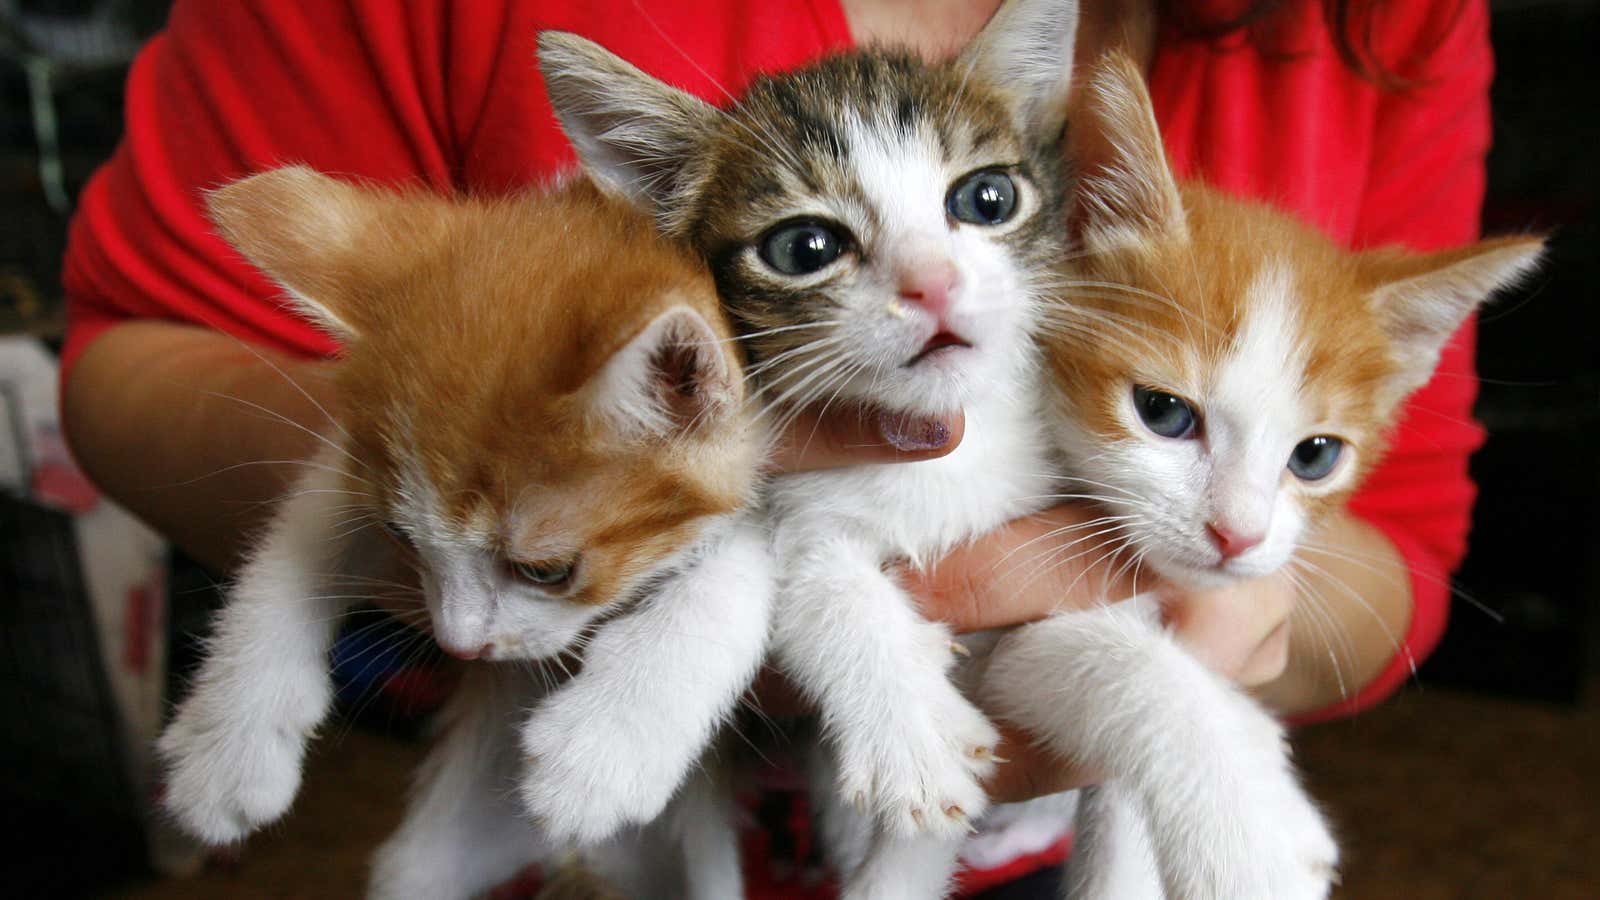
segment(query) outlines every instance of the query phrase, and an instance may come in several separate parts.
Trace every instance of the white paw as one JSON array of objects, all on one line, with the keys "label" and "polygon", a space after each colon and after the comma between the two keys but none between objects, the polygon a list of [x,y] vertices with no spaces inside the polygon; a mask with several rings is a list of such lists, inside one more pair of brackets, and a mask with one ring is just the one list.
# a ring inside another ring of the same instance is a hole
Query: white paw
[{"label": "white paw", "polygon": [[1255,707],[1245,719],[1245,725],[1253,725],[1251,754],[1259,760],[1256,775],[1253,830],[1258,834],[1261,848],[1272,848],[1263,864],[1273,896],[1296,900],[1319,900],[1328,896],[1336,879],[1340,851],[1326,820],[1305,789],[1292,766],[1290,743],[1280,723]]},{"label": "white paw", "polygon": [[298,791],[306,742],[331,700],[331,691],[325,685],[287,696],[263,709],[243,698],[224,698],[204,684],[184,703],[157,743],[157,753],[167,765],[164,804],[182,828],[211,845],[237,842],[259,827],[279,819],[288,809]]},{"label": "white paw", "polygon": [[1294,900],[1320,900],[1327,897],[1337,880],[1339,853],[1337,844],[1325,818],[1298,782],[1286,764],[1277,784],[1263,810],[1263,822],[1276,830],[1281,856],[1272,873],[1273,896]]},{"label": "white paw", "polygon": [[607,839],[624,826],[646,823],[658,817],[671,799],[700,748],[693,748],[687,755],[644,737],[645,729],[629,728],[614,709],[584,710],[574,697],[559,693],[536,709],[522,730],[523,768],[518,787],[524,808],[554,841],[592,845]]},{"label": "white paw", "polygon": [[891,834],[907,838],[921,836],[958,837],[970,832],[972,822],[987,808],[988,800],[980,782],[994,771],[999,732],[954,687],[941,678],[936,687],[919,698],[916,707],[903,710],[890,721],[857,723],[849,732],[840,728],[838,744],[839,789],[845,802],[872,813]]},{"label": "white paw", "polygon": [[1255,771],[1255,779],[1234,807],[1233,821],[1226,824],[1241,840],[1219,843],[1208,874],[1186,882],[1204,885],[1190,893],[1203,898],[1261,898],[1265,900],[1321,900],[1329,896],[1337,875],[1338,849],[1328,826],[1285,762],[1280,760]]}]

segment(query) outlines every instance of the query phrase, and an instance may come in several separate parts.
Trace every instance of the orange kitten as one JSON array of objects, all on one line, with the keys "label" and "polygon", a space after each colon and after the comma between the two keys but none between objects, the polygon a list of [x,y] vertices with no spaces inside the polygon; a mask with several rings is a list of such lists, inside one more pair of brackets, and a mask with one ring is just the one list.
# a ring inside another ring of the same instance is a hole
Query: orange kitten
[{"label": "orange kitten", "polygon": [[[488,201],[358,187],[296,166],[247,178],[210,195],[211,214],[231,243],[288,291],[291,304],[343,342],[335,408],[324,448],[283,503],[231,592],[195,685],[159,744],[170,769],[166,803],[186,829],[212,843],[234,841],[285,812],[298,788],[304,745],[332,703],[327,653],[341,615],[397,552],[415,564],[436,640],[446,651],[465,659],[530,660],[555,655],[582,639],[592,648],[617,631],[625,641],[644,634],[677,653],[693,636],[669,617],[699,614],[710,631],[734,626],[743,608],[707,610],[698,593],[660,589],[689,569],[705,546],[727,542],[733,518],[751,499],[765,443],[746,410],[738,355],[708,272],[688,251],[658,236],[648,218],[578,180],[551,191]],[[513,804],[516,721],[533,701],[531,675],[510,666],[491,669],[457,700],[458,713],[520,697],[467,743],[447,741],[434,753],[408,820],[414,841],[433,840],[434,857],[412,852],[409,871],[387,873],[394,896],[436,896],[434,885],[476,891],[502,876],[482,835],[502,832],[520,866],[537,843]],[[716,645],[727,666],[756,669],[763,627],[744,646]],[[683,609],[653,599],[669,594]],[[749,615],[765,622],[759,600]],[[652,600],[635,602],[647,584]]]},{"label": "orange kitten", "polygon": [[1131,516],[1120,532],[1148,566],[1183,583],[1209,583],[1274,571],[1286,562],[1297,541],[1343,503],[1382,454],[1388,429],[1401,402],[1430,378],[1444,343],[1480,303],[1533,268],[1544,243],[1538,237],[1506,237],[1425,255],[1391,247],[1354,254],[1285,213],[1172,177],[1142,83],[1113,60],[1091,86],[1091,126],[1080,131],[1084,152],[1082,255],[1043,345],[1054,387],[1056,432],[1069,451],[1071,474],[1103,483],[1114,512]]},{"label": "orange kitten", "polygon": [[[1047,420],[1063,453],[1068,479],[1105,506],[1104,527],[1128,558],[1183,586],[1221,585],[1278,571],[1345,501],[1379,457],[1400,402],[1429,380],[1445,342],[1481,302],[1531,271],[1543,248],[1538,237],[1503,238],[1427,255],[1392,248],[1351,253],[1286,214],[1172,176],[1139,67],[1118,54],[1099,64],[1089,85],[1087,119],[1080,131],[1082,250],[1042,339],[1047,375]],[[1143,595],[1123,603],[1055,617],[1015,631],[998,642],[984,688],[999,714],[1033,733],[1054,752],[1112,776],[1081,802],[1068,897],[1264,897],[1303,900],[1327,896],[1338,858],[1338,847],[1289,766],[1280,727],[1264,710],[1200,665],[1162,631],[1156,597]],[[1041,688],[1041,677],[1069,686],[1060,692]]]}]

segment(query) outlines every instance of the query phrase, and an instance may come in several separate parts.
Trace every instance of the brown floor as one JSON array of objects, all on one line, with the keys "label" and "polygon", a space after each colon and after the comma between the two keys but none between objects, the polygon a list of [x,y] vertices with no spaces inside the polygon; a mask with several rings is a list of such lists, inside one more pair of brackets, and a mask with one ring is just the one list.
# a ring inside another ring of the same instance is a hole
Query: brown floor
[{"label": "brown floor", "polygon": [[[1577,710],[1495,700],[1437,690],[1410,693],[1359,718],[1303,730],[1296,750],[1314,791],[1338,822],[1346,860],[1340,898],[1427,900],[1600,898],[1600,700],[1592,689],[1587,706]],[[211,871],[189,881],[148,884],[113,895],[130,900],[153,898],[327,898],[360,896],[367,854],[396,822],[407,776],[421,748],[357,731],[326,741],[312,761],[299,806],[283,825],[250,841],[237,868]]]}]

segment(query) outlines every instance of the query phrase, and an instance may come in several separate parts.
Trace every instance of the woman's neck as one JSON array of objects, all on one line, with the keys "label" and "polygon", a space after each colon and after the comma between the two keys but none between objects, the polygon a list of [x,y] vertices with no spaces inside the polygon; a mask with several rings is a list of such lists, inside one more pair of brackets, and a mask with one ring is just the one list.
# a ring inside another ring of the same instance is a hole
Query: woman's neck
[{"label": "woman's neck", "polygon": [[[930,59],[946,58],[971,41],[1000,6],[1002,0],[839,0],[853,38],[858,45],[878,44],[909,47]],[[1156,0],[1107,0],[1081,3],[1076,55],[1080,62],[1088,62],[1112,46],[1122,46],[1136,58],[1147,63],[1153,46]]]},{"label": "woman's neck", "polygon": [[948,56],[967,44],[980,30],[1000,5],[1000,0],[839,0],[854,39],[858,45],[879,45],[908,47],[916,50],[926,58],[935,59]]}]

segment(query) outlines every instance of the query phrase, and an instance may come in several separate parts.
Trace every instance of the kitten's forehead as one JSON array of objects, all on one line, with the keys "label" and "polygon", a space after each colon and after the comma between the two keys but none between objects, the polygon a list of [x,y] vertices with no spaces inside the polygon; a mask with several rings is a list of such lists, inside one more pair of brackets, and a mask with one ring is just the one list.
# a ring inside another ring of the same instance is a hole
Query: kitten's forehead
[{"label": "kitten's forehead", "polygon": [[879,173],[873,162],[888,156],[938,161],[945,172],[1022,161],[1024,149],[1004,104],[988,86],[969,79],[958,64],[928,65],[905,53],[857,52],[828,58],[802,70],[756,82],[726,120],[723,134],[712,145],[716,159],[701,221],[722,236],[746,239],[778,217],[794,213],[794,205],[824,197],[858,207],[859,215],[876,217],[885,215],[868,191]]},{"label": "kitten's forehead", "polygon": [[1242,446],[1248,446],[1270,428],[1294,428],[1318,417],[1306,398],[1306,348],[1296,302],[1298,291],[1295,271],[1288,260],[1267,258],[1250,277],[1229,326],[1230,336],[1215,359],[1203,360],[1199,395],[1205,398],[1208,416],[1214,421],[1227,421]]},{"label": "kitten's forehead", "polygon": [[[1320,281],[1318,269],[1289,254],[1266,252],[1228,272],[1213,272],[1202,303],[1190,305],[1201,314],[1200,326],[1210,339],[1190,342],[1179,353],[1186,361],[1186,384],[1179,385],[1204,404],[1210,417],[1225,415],[1242,424],[1249,422],[1257,435],[1273,428],[1287,434],[1316,426],[1363,430],[1371,416],[1372,359],[1381,356],[1381,344],[1360,309],[1360,299],[1335,278]],[[1194,335],[1194,328],[1169,333]]]}]

